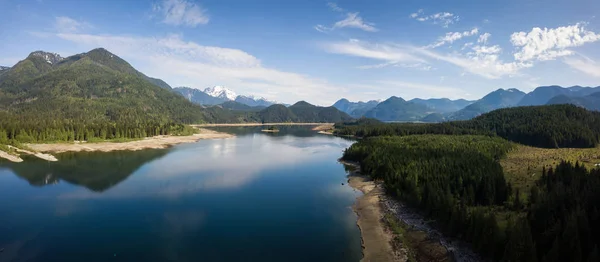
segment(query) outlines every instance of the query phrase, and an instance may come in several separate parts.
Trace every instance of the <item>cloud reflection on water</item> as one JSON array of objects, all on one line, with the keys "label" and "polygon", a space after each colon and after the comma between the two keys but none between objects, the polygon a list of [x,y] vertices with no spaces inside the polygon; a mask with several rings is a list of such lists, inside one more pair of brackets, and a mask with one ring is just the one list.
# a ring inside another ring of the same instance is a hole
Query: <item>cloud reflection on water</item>
[{"label": "cloud reflection on water", "polygon": [[126,181],[100,194],[81,189],[57,196],[62,199],[119,198],[154,197],[175,199],[181,196],[207,190],[239,188],[257,179],[264,171],[293,166],[310,161],[318,161],[322,159],[331,159],[322,157],[328,154],[340,156],[343,149],[352,143],[333,137],[320,136],[299,138],[300,137],[287,136],[274,138],[266,135],[255,135],[219,140],[205,140],[198,143],[181,146],[173,150],[165,157],[145,165]]}]

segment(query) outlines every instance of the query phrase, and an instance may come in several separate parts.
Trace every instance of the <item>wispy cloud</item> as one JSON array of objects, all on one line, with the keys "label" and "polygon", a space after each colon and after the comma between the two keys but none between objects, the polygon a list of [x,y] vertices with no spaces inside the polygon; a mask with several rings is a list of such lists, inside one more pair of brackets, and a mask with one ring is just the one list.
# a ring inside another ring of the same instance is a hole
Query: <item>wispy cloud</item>
[{"label": "wispy cloud", "polygon": [[77,44],[84,48],[90,49],[100,46],[130,61],[143,72],[149,75],[161,78],[173,85],[183,85],[201,88],[218,84],[227,85],[242,93],[251,94],[264,97],[268,99],[289,102],[304,100],[323,105],[328,105],[339,98],[340,94],[344,94],[346,89],[323,80],[296,73],[283,71],[263,66],[260,60],[243,50],[202,45],[194,42],[183,40],[181,36],[175,35],[159,38],[151,37],[83,34],[70,33],[63,33],[55,35],[60,38]]},{"label": "wispy cloud", "polygon": [[479,52],[471,52],[466,55],[454,54],[442,54],[429,50],[421,48],[414,48],[415,52],[427,57],[447,62],[459,67],[468,72],[490,79],[497,79],[503,76],[512,76],[517,74],[521,69],[533,66],[531,63],[517,62],[505,62],[499,59],[497,47],[487,47],[475,46],[475,50],[478,48],[484,50]]},{"label": "wispy cloud", "polygon": [[390,44],[374,44],[356,39],[352,39],[346,42],[342,42],[328,43],[323,45],[325,51],[332,53],[361,57],[390,62],[418,62],[425,63],[426,61],[411,54],[410,50],[404,48],[400,48],[396,45]]},{"label": "wispy cloud", "polygon": [[600,64],[593,60],[585,56],[581,55],[578,55],[581,57],[577,58],[573,57],[565,58],[563,62],[572,68],[591,76],[600,78]]},{"label": "wispy cloud", "polygon": [[331,9],[332,10],[338,12],[345,12],[345,10],[337,5],[336,3],[332,2],[328,2],[327,4]]},{"label": "wispy cloud", "polygon": [[[347,12],[345,19],[339,21],[334,24],[330,27],[325,26],[320,24],[314,27],[317,31],[324,32],[332,31],[332,30],[344,28],[355,28],[363,30],[369,32],[375,32],[379,31],[373,23],[367,22],[360,16],[358,12]],[[341,8],[334,3],[329,2],[328,5],[333,11],[340,12],[344,12],[345,10]]]},{"label": "wispy cloud", "polygon": [[191,27],[195,27],[198,25],[203,25],[208,23],[210,19],[205,9],[204,9],[198,4],[192,1],[182,0],[164,0],[161,2],[153,5],[153,11],[156,13],[161,15],[163,23],[177,26],[182,25]]},{"label": "wispy cloud", "polygon": [[55,17],[54,27],[58,32],[67,33],[72,33],[79,32],[83,30],[88,29],[92,27],[89,23],[81,21],[78,21],[72,18],[64,16],[58,16],[60,17]]},{"label": "wispy cloud", "polygon": [[478,34],[478,28],[473,29],[469,31],[459,32],[450,32],[441,37],[434,43],[427,46],[425,47],[428,48],[436,48],[444,45],[445,44],[452,43],[464,37],[472,36]]},{"label": "wispy cloud", "polygon": [[410,16],[409,17],[421,22],[429,21],[434,24],[438,24],[445,28],[449,27],[449,25],[454,24],[454,23],[459,21],[460,17],[452,13],[446,12],[442,12],[429,15],[425,14],[423,9],[419,9],[417,12],[410,14]]},{"label": "wispy cloud", "polygon": [[402,63],[395,61],[390,61],[392,62],[387,62],[378,64],[368,65],[359,66],[356,68],[361,69],[375,69],[387,67],[395,67],[408,68],[420,70],[425,71],[429,71],[433,69],[432,65],[428,65],[423,63]]},{"label": "wispy cloud", "polygon": [[542,29],[538,27],[533,28],[530,32],[516,32],[511,35],[511,43],[515,46],[521,49],[513,54],[516,60],[522,61],[541,60],[539,61],[552,60],[558,57],[570,55],[574,52],[568,48],[584,45],[582,44],[593,42],[600,40],[600,34],[586,30],[583,25],[578,23],[574,25],[555,28],[550,29],[546,28]]},{"label": "wispy cloud", "polygon": [[486,32],[486,33],[480,35],[477,42],[479,43],[486,44],[491,36],[491,34]]}]

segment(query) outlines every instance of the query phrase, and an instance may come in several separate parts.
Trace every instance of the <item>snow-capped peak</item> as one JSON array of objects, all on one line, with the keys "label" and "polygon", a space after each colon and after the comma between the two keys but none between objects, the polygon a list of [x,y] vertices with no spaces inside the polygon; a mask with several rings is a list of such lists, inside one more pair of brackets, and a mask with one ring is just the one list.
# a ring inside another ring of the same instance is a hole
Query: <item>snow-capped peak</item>
[{"label": "snow-capped peak", "polygon": [[204,94],[205,93],[211,96],[216,97],[223,99],[230,100],[235,100],[237,96],[237,94],[231,90],[223,86],[216,86],[212,87],[209,87],[204,90]]},{"label": "snow-capped peak", "polygon": [[63,60],[65,58],[63,58],[57,53],[52,53],[41,51],[35,51],[30,54],[31,56],[35,56],[40,57],[46,60],[46,62],[50,64],[54,64],[59,62]]}]

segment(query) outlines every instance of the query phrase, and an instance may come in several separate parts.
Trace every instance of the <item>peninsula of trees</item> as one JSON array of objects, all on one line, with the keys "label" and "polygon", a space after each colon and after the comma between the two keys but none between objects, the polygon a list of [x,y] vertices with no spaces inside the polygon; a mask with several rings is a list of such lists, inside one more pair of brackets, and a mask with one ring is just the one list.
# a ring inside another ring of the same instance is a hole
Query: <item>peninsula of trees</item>
[{"label": "peninsula of trees", "polygon": [[600,229],[600,215],[597,204],[600,200],[600,169],[588,169],[579,163],[563,162],[558,161],[554,167],[545,168],[527,178],[536,180],[532,185],[512,185],[499,161],[520,147],[517,143],[546,148],[567,147],[597,147],[600,134],[600,114],[570,105],[521,107],[496,110],[471,120],[436,124],[385,124],[365,119],[336,126],[336,134],[360,136],[364,138],[346,150],[342,159],[360,162],[362,173],[381,180],[389,194],[421,211],[435,222],[444,233],[466,241],[477,251],[486,258],[497,261],[599,261]]}]

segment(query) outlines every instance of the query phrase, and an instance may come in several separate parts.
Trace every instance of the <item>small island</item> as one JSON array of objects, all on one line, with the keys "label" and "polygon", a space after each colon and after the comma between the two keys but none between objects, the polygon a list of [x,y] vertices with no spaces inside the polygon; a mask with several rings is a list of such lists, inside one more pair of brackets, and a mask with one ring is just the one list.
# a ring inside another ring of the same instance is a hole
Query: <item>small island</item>
[{"label": "small island", "polygon": [[279,132],[279,129],[277,127],[273,126],[270,127],[266,129],[260,130],[263,132],[271,133],[275,133]]}]

